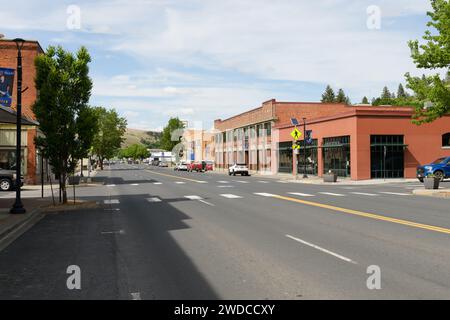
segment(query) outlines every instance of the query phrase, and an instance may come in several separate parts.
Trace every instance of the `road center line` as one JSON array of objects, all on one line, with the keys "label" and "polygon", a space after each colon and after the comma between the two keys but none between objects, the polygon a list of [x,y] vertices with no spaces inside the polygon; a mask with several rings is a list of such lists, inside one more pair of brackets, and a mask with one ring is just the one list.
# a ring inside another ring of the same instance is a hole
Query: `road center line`
[{"label": "road center line", "polygon": [[325,204],[304,200],[288,197],[277,195],[271,195],[272,198],[294,202],[306,205],[318,207],[331,210],[368,218],[399,224],[426,230],[433,231],[446,234],[450,234],[450,229],[445,228],[441,227],[423,224],[401,219],[393,218],[381,215],[364,212],[350,209],[343,208]]},{"label": "road center line", "polygon": [[286,237],[296,241],[313,248],[333,256],[337,258],[350,263],[357,264],[356,262],[344,256],[338,254],[326,249],[303,240],[292,236],[290,235],[286,235]]}]

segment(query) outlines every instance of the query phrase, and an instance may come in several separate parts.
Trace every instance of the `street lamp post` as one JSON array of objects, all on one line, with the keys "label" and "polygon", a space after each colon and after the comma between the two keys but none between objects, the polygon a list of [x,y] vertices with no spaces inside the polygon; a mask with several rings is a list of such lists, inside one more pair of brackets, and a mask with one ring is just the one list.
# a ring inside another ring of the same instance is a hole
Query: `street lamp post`
[{"label": "street lamp post", "polygon": [[307,165],[306,161],[307,159],[306,150],[307,152],[306,145],[306,118],[303,118],[304,130],[303,140],[304,144],[304,171],[303,178],[308,178],[306,170],[307,170]]},{"label": "street lamp post", "polygon": [[11,214],[22,214],[26,213],[21,200],[21,127],[22,121],[21,117],[22,101],[22,56],[21,51],[26,40],[20,39],[15,39],[13,40],[16,44],[18,52],[17,61],[17,102],[16,113],[17,117],[16,122],[16,177],[15,181],[16,193],[16,197],[15,202],[13,206],[10,211]]}]

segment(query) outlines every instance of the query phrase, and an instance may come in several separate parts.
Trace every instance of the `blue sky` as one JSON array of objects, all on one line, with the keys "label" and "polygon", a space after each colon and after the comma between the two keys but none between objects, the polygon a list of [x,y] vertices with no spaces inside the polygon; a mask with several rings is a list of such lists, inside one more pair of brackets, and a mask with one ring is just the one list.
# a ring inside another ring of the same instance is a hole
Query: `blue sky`
[{"label": "blue sky", "polygon": [[[204,128],[211,128],[214,119],[225,118],[258,106],[264,101],[274,98],[280,101],[319,101],[325,86],[330,83],[335,89],[343,88],[355,104],[365,95],[369,97],[378,96],[383,86],[388,85],[393,91],[404,78],[405,72],[418,73],[409,57],[408,40],[420,38],[425,30],[426,12],[430,7],[428,0],[279,0],[182,0],[40,1],[0,1],[2,12],[1,33],[8,38],[20,37],[39,41],[43,48],[59,44],[69,50],[75,51],[82,45],[87,47],[92,56],[91,70],[94,86],[91,104],[114,108],[126,117],[131,128],[151,130],[160,130],[172,115],[191,122],[202,121]],[[381,11],[381,28],[369,30],[367,7],[377,5]],[[80,10],[81,28],[67,28],[67,21],[74,17],[67,10],[69,5],[76,5]]]}]

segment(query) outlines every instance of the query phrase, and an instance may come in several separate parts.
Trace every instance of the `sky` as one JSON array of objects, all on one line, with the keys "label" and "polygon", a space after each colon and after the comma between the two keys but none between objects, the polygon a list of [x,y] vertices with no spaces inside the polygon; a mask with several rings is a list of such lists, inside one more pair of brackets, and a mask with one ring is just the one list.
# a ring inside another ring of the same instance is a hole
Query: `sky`
[{"label": "sky", "polygon": [[431,9],[429,0],[174,0],[49,1],[0,0],[2,15],[0,33],[11,39],[18,37],[39,41],[44,49],[51,45],[62,45],[66,50],[75,51],[81,46],[87,47],[91,55],[90,74],[94,83],[91,100],[92,105],[114,108],[127,119],[129,128],[148,130],[161,130],[170,118],[176,116],[193,124],[200,121],[205,129],[211,128],[215,119],[223,119],[259,106],[263,102],[273,98],[279,101],[319,101],[327,83],[335,89],[343,88],[353,103],[359,103],[364,95],[370,98],[378,96],[386,84],[393,92],[404,79],[404,73],[423,74],[423,70],[417,70],[412,62],[407,41],[422,38],[428,19],[425,12]]}]

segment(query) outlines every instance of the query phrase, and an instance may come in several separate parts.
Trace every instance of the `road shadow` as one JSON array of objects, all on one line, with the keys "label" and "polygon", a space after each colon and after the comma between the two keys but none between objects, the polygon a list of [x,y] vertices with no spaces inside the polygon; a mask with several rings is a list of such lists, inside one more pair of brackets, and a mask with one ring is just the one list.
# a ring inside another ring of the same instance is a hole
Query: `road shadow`
[{"label": "road shadow", "polygon": [[[161,202],[151,203],[146,200],[153,195],[145,194],[114,196],[121,204],[103,205],[99,208],[66,212],[48,215],[4,250],[0,254],[0,299],[42,299],[99,299],[103,300],[132,299],[131,293],[139,292],[142,299],[159,300],[175,300],[219,299],[217,294],[185,251],[176,236],[182,236],[186,232],[196,232],[185,222],[192,218],[170,204],[183,201],[193,201],[183,198],[165,199]],[[66,272],[69,265],[78,265],[81,270],[81,290],[68,290],[66,283],[69,276]],[[81,199],[103,203],[111,198],[91,196]]]}]

